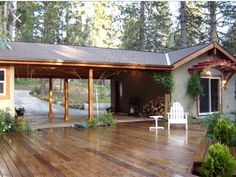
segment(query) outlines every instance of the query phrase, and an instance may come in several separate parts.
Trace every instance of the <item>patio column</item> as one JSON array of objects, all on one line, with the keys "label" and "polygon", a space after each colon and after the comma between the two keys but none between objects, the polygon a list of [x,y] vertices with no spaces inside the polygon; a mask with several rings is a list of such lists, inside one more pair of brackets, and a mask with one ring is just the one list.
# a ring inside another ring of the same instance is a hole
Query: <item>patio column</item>
[{"label": "patio column", "polygon": [[69,116],[69,107],[68,96],[69,98],[68,93],[68,78],[65,78],[64,81],[64,91],[65,105],[65,110],[64,119],[65,121],[69,121],[70,117]]},{"label": "patio column", "polygon": [[93,120],[93,69],[89,69],[88,84],[88,105],[89,103],[88,108],[88,120]]},{"label": "patio column", "polygon": [[48,94],[49,98],[49,107],[48,118],[53,118],[54,117],[52,105],[53,103],[53,97],[52,86],[53,88],[52,83],[52,78],[49,78],[49,96]]}]

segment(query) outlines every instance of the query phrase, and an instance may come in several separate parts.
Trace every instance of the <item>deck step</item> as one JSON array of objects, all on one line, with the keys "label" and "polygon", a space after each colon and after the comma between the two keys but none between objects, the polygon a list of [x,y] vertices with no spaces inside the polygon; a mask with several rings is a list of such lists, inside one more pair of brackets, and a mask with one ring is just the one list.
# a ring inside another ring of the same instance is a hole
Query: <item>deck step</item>
[{"label": "deck step", "polygon": [[207,151],[210,144],[208,140],[204,138],[201,142],[196,152],[190,165],[188,169],[188,172],[191,173],[193,172],[193,166],[194,164],[198,164],[202,163],[203,160],[205,156]]}]

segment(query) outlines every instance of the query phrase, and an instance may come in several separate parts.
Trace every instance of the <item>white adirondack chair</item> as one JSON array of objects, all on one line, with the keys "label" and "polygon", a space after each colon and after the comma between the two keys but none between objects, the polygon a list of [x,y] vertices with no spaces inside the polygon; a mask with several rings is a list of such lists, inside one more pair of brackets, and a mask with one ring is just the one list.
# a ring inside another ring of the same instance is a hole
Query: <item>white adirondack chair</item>
[{"label": "white adirondack chair", "polygon": [[188,113],[186,112],[184,112],[182,105],[178,102],[174,102],[173,105],[172,105],[169,113],[167,113],[168,117],[168,131],[170,128],[170,124],[185,124],[186,126],[186,130],[188,130]]}]

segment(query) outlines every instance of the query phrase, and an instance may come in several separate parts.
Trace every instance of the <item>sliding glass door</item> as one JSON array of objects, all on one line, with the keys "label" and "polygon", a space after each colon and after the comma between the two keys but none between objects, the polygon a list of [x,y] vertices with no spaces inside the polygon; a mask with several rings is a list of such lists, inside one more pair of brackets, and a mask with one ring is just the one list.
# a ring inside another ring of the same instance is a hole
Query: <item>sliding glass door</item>
[{"label": "sliding glass door", "polygon": [[220,78],[201,78],[201,83],[203,87],[203,95],[200,96],[200,114],[216,112],[220,111]]}]

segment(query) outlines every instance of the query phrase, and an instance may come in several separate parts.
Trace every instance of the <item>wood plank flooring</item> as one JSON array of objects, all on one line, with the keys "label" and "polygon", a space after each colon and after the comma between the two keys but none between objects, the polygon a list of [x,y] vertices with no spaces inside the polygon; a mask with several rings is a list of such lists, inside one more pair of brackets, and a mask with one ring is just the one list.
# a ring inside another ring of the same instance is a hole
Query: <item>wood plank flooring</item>
[{"label": "wood plank flooring", "polygon": [[71,177],[87,177],[136,176],[161,176],[165,177],[172,176],[178,177],[183,176],[194,176],[188,173],[189,167],[196,152],[205,136],[205,130],[198,128],[193,128],[187,131],[181,128],[173,128],[168,132],[167,130],[149,131],[149,127],[154,123],[149,122],[145,123],[137,123],[119,124],[114,127],[102,127],[87,129],[64,128],[44,129],[40,131],[36,131],[30,134],[11,133],[0,137],[0,175],[16,177],[21,176],[34,176],[39,177],[43,176],[52,177],[62,177],[66,176]]}]

